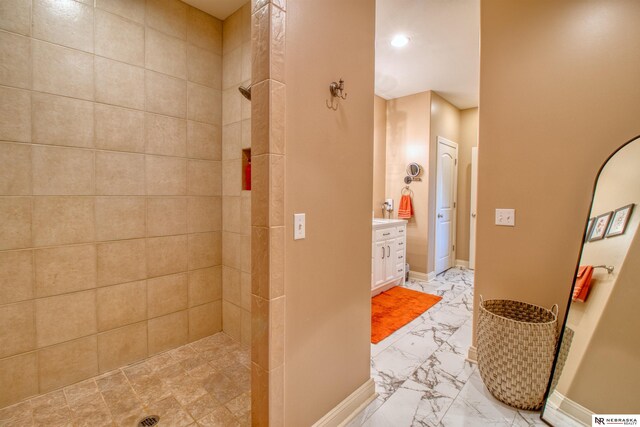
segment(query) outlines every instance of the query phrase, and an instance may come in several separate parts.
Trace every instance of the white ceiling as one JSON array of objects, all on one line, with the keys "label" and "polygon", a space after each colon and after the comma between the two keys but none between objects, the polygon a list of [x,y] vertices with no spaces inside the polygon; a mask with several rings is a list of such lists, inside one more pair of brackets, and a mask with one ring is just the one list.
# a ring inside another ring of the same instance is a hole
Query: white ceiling
[{"label": "white ceiling", "polygon": [[[376,0],[376,50],[375,93],[388,100],[433,89],[460,109],[470,108],[478,106],[479,93],[479,48],[480,0]],[[410,39],[409,44],[402,48],[395,48],[390,45],[391,38],[399,33],[406,34]]]},{"label": "white ceiling", "polygon": [[224,20],[250,0],[183,0],[184,2],[201,10],[221,20]]}]

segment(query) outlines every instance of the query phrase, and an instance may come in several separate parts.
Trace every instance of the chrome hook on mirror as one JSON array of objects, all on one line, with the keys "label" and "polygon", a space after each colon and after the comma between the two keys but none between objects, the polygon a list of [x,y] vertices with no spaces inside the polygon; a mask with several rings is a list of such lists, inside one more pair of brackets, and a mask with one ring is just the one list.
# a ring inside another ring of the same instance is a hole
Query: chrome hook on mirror
[{"label": "chrome hook on mirror", "polygon": [[344,100],[347,98],[347,94],[344,90],[344,79],[340,78],[339,82],[332,82],[329,87],[330,93],[331,93],[331,97],[330,101],[326,100],[326,107],[335,111],[338,109],[338,105],[337,101],[334,106],[334,99],[337,98]]}]

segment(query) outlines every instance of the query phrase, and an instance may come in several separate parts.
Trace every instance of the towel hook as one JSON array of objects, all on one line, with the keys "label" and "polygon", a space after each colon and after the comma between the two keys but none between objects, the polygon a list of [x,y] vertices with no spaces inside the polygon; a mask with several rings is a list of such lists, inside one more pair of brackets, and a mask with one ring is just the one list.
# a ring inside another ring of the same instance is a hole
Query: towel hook
[{"label": "towel hook", "polygon": [[344,90],[344,81],[341,77],[338,83],[334,81],[330,84],[329,88],[331,95],[331,99],[325,101],[327,108],[331,109],[335,111],[338,109],[338,105],[337,100],[334,106],[334,99],[338,98],[344,100],[347,98],[347,94]]}]

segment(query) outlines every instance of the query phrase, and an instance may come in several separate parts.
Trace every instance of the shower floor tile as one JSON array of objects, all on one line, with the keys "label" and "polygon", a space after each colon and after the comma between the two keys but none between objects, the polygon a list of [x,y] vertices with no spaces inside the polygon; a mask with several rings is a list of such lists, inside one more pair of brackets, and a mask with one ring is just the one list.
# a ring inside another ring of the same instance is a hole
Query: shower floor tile
[{"label": "shower floor tile", "polygon": [[17,404],[0,410],[0,426],[5,427],[45,426],[50,427],[92,427],[113,426],[135,427],[141,418],[155,414],[161,418],[158,426],[176,427],[185,426],[250,426],[250,350],[222,332],[195,342],[160,354],[145,360]]}]

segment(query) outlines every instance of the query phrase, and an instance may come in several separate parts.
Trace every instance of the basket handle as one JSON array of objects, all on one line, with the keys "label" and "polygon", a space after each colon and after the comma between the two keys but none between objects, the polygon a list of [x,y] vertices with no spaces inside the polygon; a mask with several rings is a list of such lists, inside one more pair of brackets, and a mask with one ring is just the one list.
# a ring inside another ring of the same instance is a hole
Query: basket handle
[{"label": "basket handle", "polygon": [[479,295],[480,303],[481,307],[484,303],[484,299],[482,295]]},{"label": "basket handle", "polygon": [[551,308],[550,310],[555,317],[557,318],[558,314],[558,304],[554,304]]}]

